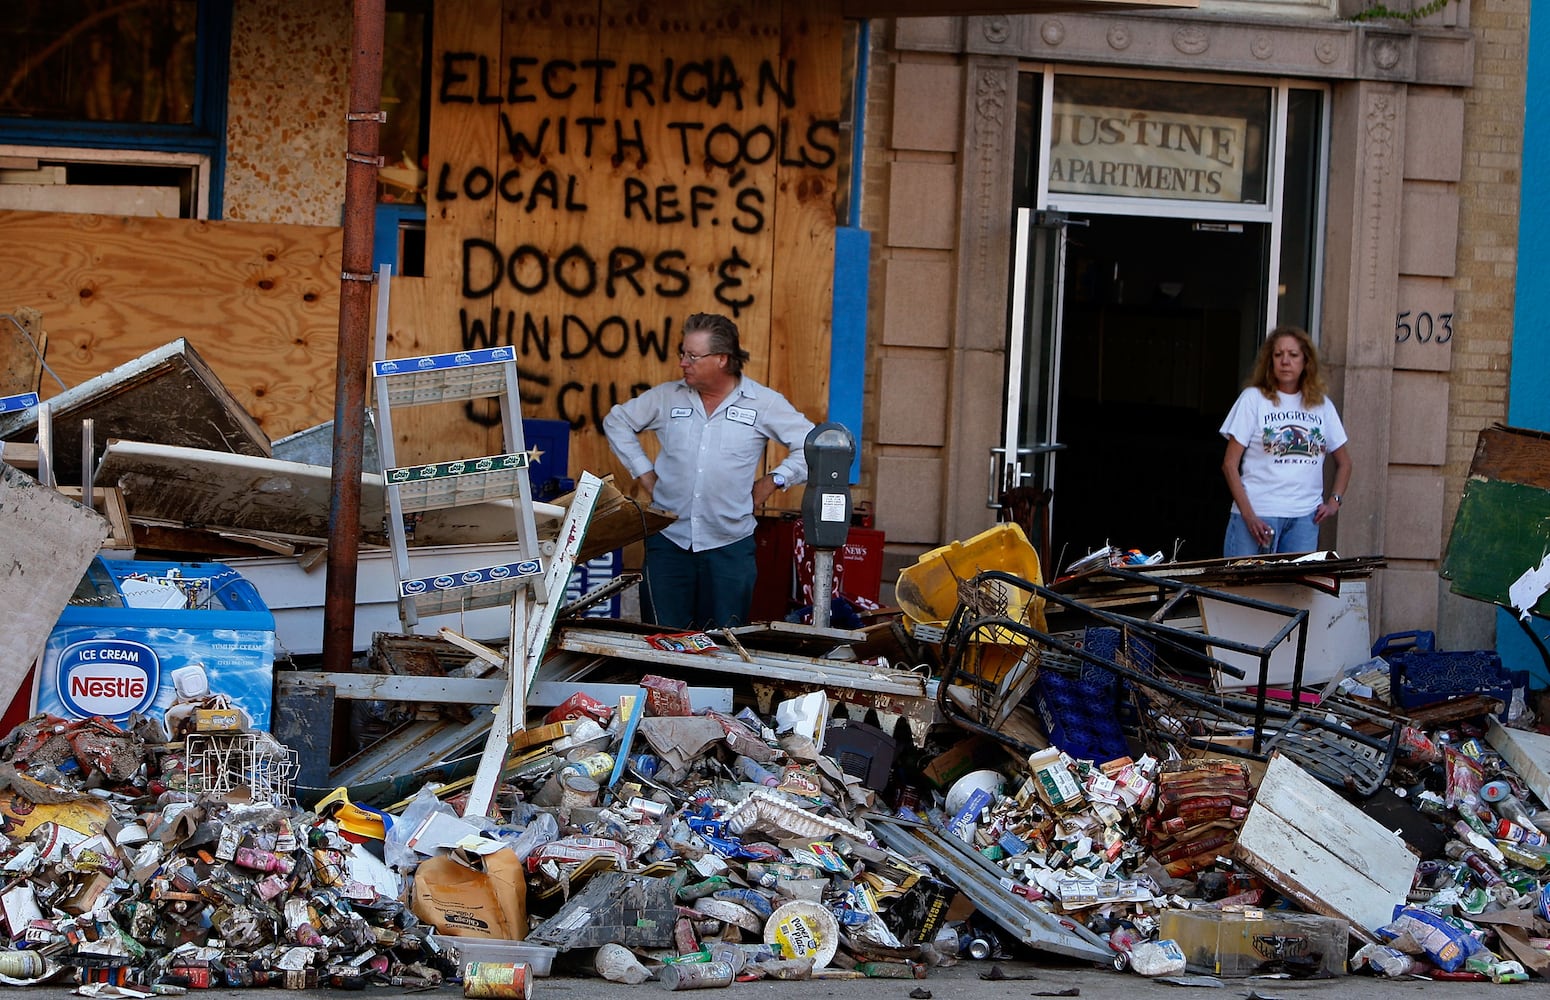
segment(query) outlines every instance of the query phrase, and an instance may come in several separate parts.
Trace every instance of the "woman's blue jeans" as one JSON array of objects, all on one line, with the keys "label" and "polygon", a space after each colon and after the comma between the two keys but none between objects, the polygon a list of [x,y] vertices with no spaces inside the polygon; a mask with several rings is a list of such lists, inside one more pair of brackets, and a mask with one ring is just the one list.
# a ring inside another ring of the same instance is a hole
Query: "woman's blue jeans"
[{"label": "woman's blue jeans", "polygon": [[1318,548],[1318,528],[1311,513],[1302,517],[1262,518],[1275,530],[1269,545],[1262,546],[1253,538],[1242,516],[1234,511],[1230,516],[1224,539],[1223,557],[1231,558],[1278,553],[1298,553],[1314,551]]}]

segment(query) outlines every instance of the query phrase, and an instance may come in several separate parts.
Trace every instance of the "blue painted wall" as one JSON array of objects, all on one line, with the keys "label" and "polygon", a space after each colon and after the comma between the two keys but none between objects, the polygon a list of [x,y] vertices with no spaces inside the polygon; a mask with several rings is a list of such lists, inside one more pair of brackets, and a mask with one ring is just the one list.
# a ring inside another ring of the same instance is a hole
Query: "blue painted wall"
[{"label": "blue painted wall", "polygon": [[[1539,18],[1530,17],[1516,292],[1509,392],[1508,423],[1515,427],[1550,431],[1550,312],[1550,116],[1550,25],[1540,4],[1532,5]],[[1536,688],[1550,683],[1543,659],[1508,611],[1498,611],[1498,649],[1509,669],[1531,670]],[[1550,633],[1550,622],[1534,617],[1530,622],[1540,636]]]}]

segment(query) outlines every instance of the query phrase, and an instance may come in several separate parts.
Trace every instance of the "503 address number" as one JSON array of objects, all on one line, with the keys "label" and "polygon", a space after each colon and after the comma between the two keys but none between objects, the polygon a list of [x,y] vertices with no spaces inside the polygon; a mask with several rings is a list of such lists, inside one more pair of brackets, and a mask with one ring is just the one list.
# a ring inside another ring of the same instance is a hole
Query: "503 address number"
[{"label": "503 address number", "polygon": [[1397,313],[1395,343],[1405,343],[1413,338],[1418,343],[1444,344],[1450,342],[1454,333],[1452,322],[1454,313],[1440,313],[1434,314],[1428,311],[1415,312],[1408,310]]}]

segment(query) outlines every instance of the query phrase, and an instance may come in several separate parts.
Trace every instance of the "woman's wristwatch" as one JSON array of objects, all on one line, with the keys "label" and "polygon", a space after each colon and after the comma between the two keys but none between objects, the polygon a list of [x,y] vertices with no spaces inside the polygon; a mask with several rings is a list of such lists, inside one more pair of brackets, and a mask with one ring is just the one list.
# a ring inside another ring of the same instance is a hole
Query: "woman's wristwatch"
[{"label": "woman's wristwatch", "polygon": [[1331,494],[1328,500],[1337,504],[1342,503],[1342,496],[1339,494]]}]

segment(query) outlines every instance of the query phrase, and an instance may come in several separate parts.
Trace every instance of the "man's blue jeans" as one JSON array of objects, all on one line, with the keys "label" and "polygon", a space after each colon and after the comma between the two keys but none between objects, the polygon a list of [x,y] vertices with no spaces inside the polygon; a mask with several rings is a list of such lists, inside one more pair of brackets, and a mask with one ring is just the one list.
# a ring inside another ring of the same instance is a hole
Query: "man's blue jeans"
[{"label": "man's blue jeans", "polygon": [[643,585],[641,593],[643,619],[675,630],[704,629],[748,624],[756,575],[755,540],[752,535],[719,548],[690,552],[659,534],[647,538]]},{"label": "man's blue jeans", "polygon": [[1223,549],[1224,557],[1231,558],[1278,553],[1298,553],[1314,551],[1318,548],[1318,528],[1311,513],[1301,517],[1263,518],[1275,531],[1269,545],[1261,547],[1250,533],[1242,516],[1234,511],[1230,516],[1225,535]]}]

